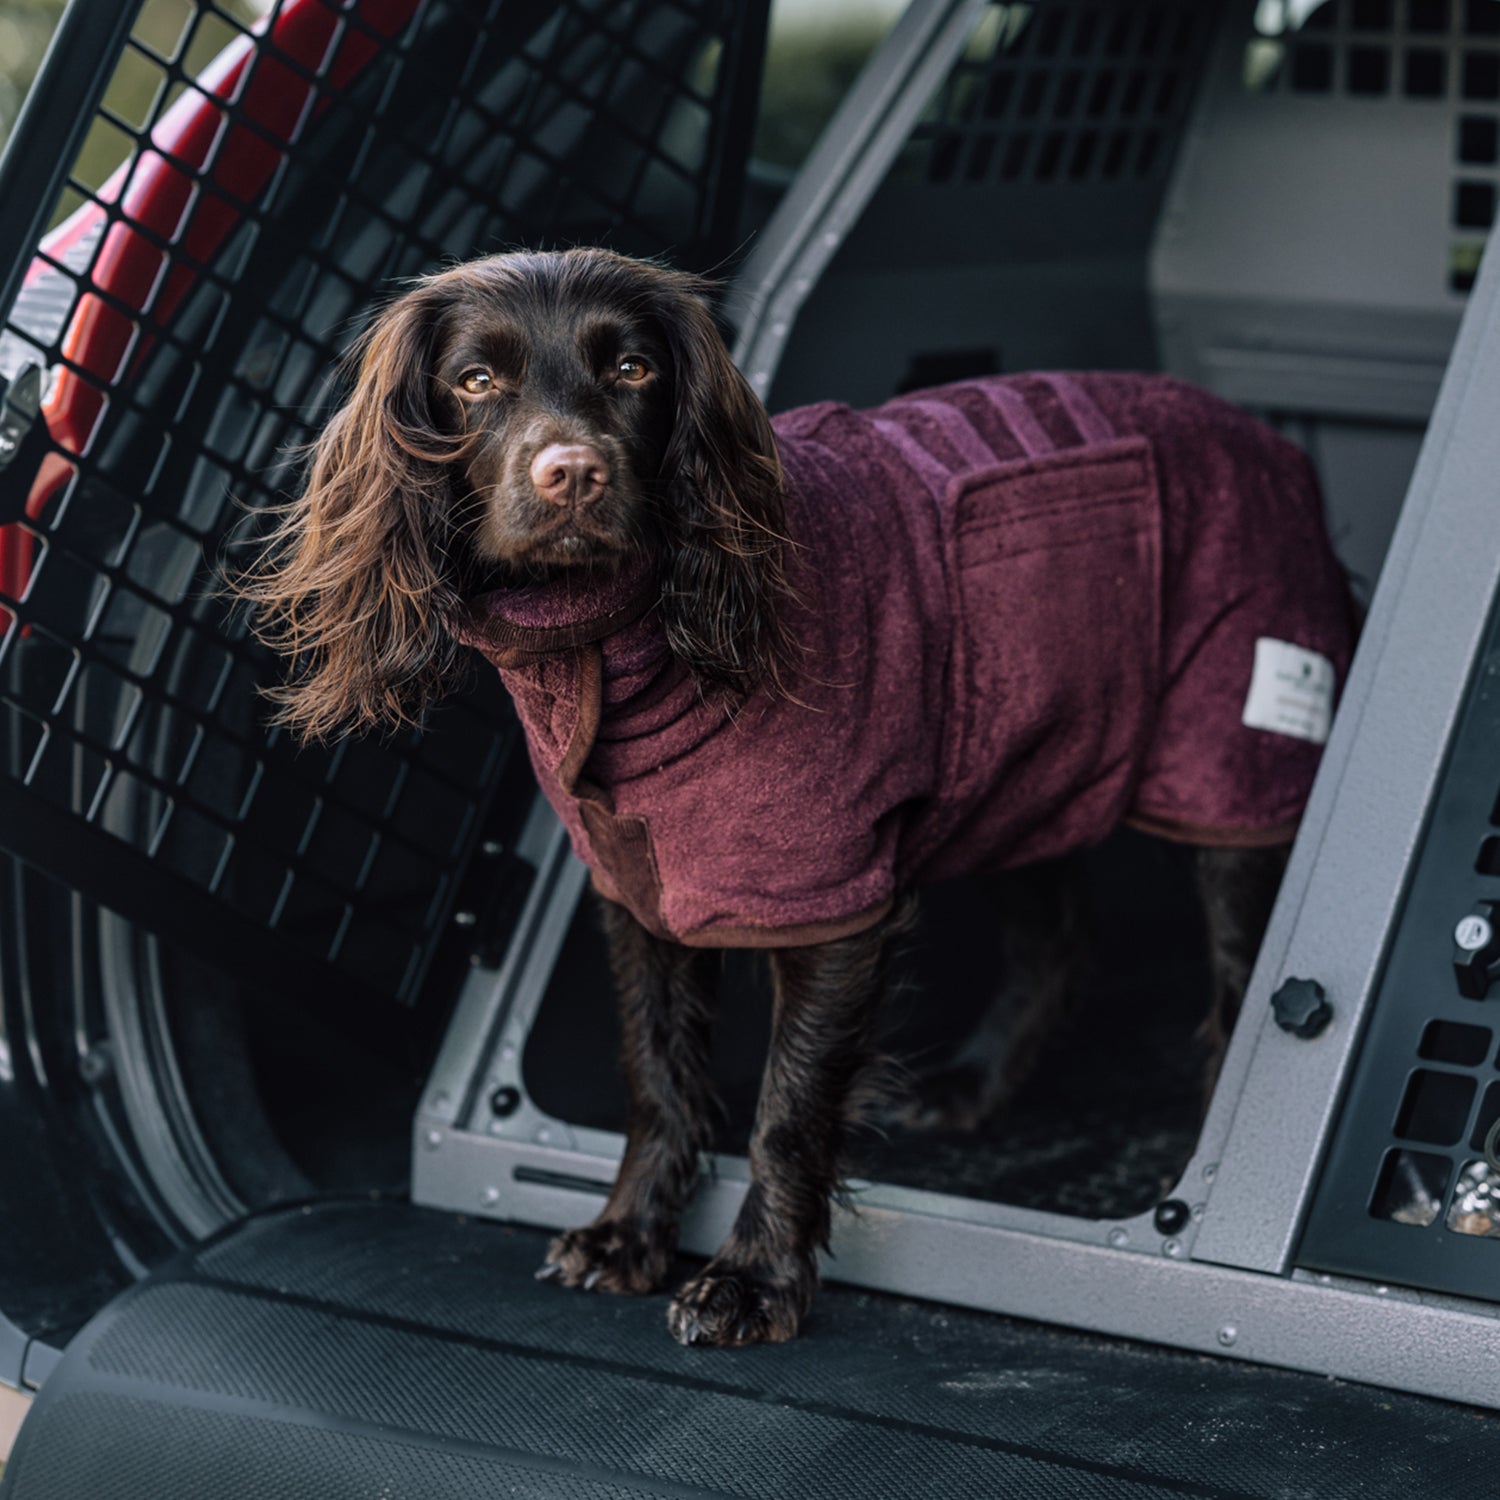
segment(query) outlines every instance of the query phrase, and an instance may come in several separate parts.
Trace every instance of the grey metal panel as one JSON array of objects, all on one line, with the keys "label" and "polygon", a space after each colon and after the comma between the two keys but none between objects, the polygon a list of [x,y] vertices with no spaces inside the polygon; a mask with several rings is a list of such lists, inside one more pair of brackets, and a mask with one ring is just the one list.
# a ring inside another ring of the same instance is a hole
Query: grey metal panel
[{"label": "grey metal panel", "polygon": [[[1464,304],[1448,283],[1454,106],[1447,99],[1409,98],[1396,86],[1379,97],[1357,96],[1336,86],[1313,92],[1250,89],[1244,82],[1246,46],[1269,44],[1249,26],[1253,5],[1225,6],[1211,59],[1176,164],[1152,252],[1150,275],[1166,362],[1182,373],[1208,381],[1213,360],[1247,362],[1240,375],[1249,404],[1301,405],[1276,385],[1276,370],[1333,357],[1349,362],[1346,370],[1323,369],[1311,392],[1314,408],[1367,411],[1355,363],[1369,360],[1389,387],[1382,400],[1403,402],[1401,416],[1424,418]],[[1388,38],[1366,34],[1356,40],[1386,45]]]},{"label": "grey metal panel", "polygon": [[587,879],[587,870],[572,855],[565,827],[538,793],[516,844],[515,854],[536,871],[502,964],[494,971],[476,965],[466,980],[428,1079],[421,1108],[433,1125],[482,1129],[488,1116],[482,1096],[502,1087],[516,1087],[524,1102],[509,1123],[513,1131],[530,1120],[520,1076],[520,1053]]},{"label": "grey metal panel", "polygon": [[[1306,345],[1317,336],[1348,352],[1247,348],[1209,342],[1179,359],[1182,366],[1192,365],[1192,378],[1241,405],[1280,411],[1315,412],[1367,419],[1426,420],[1437,395],[1456,324],[1446,319],[1427,330],[1428,349],[1402,358],[1384,353],[1352,353],[1353,338],[1340,338],[1340,329],[1323,311],[1283,310],[1271,318],[1261,306],[1244,316],[1258,318],[1263,329],[1274,321],[1283,337]],[[1367,340],[1371,331],[1363,317],[1362,335]],[[1164,325],[1175,329],[1179,325],[1164,317]],[[1180,350],[1183,340],[1178,337],[1173,346]],[[1221,298],[1215,311],[1226,308]]]},{"label": "grey metal panel", "polygon": [[[1194,1250],[1199,1257],[1276,1273],[1286,1268],[1420,832],[1500,573],[1500,509],[1495,502],[1495,475],[1500,472],[1500,431],[1493,394],[1500,388],[1500,267],[1491,255],[1481,268],[1379,584],[1288,876],[1247,999],[1246,1018],[1261,1017],[1255,1048],[1208,1216]],[[1292,974],[1316,977],[1326,986],[1337,1012],[1332,1027],[1313,1043],[1300,1042],[1277,1030],[1264,1009],[1275,981]],[[1250,1045],[1250,1026],[1242,1024],[1234,1046]]]},{"label": "grey metal panel", "polygon": [[1480,1151],[1500,1106],[1500,1088],[1491,1048],[1496,1011],[1485,994],[1461,989],[1454,970],[1455,925],[1481,898],[1493,900],[1500,891],[1487,859],[1475,857],[1495,839],[1500,727],[1500,618],[1493,609],[1409,875],[1409,881],[1296,1255],[1300,1265],[1372,1280],[1391,1280],[1462,1296],[1496,1299],[1500,1246],[1486,1234],[1490,1185]]},{"label": "grey metal panel", "polygon": [[[1150,291],[1163,366],[1282,423],[1317,459],[1335,542],[1362,599],[1368,599],[1463,310],[1463,295],[1451,282],[1453,247],[1477,243],[1477,232],[1453,224],[1456,180],[1477,170],[1457,163],[1461,116],[1490,106],[1461,100],[1465,39],[1461,6],[1451,7],[1437,32],[1409,38],[1399,34],[1401,7],[1392,8],[1383,26],[1374,10],[1352,31],[1348,6],[1327,5],[1309,30],[1262,37],[1250,21],[1267,10],[1248,4],[1224,7],[1150,253]],[[1444,55],[1449,83],[1439,97],[1416,97],[1405,90],[1401,69],[1408,40]],[[1293,59],[1303,46],[1324,51],[1336,63],[1317,88],[1294,88]],[[1389,67],[1389,88],[1355,93],[1350,74],[1355,49]],[[1255,88],[1245,82],[1251,59],[1279,54],[1283,64]],[[1331,423],[1360,423],[1358,447],[1322,430]],[[1373,467],[1364,456],[1379,447],[1383,462]]]},{"label": "grey metal panel", "polygon": [[[1092,1239],[1053,1237],[1011,1210],[893,1188],[860,1185],[854,1210],[837,1212],[824,1275],[831,1280],[1293,1368],[1500,1407],[1500,1313],[1491,1307],[1319,1277],[1275,1277],[1163,1255],[1158,1236],[1112,1245],[1105,1225],[1089,1226]],[[612,1176],[613,1162],[593,1152],[514,1146],[456,1132],[418,1153],[417,1200],[443,1203],[455,1185],[485,1182],[500,1195],[462,1207],[526,1222],[563,1225],[592,1215]],[[710,1255],[726,1234],[746,1187],[745,1163],[720,1157],[684,1225],[684,1249]]]}]

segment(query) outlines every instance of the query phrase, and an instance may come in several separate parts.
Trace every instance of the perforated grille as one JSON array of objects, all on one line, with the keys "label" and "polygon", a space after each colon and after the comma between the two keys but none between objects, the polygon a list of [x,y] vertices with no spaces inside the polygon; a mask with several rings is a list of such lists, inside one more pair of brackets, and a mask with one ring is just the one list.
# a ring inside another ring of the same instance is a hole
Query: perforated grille
[{"label": "perforated grille", "polygon": [[1500,731],[1500,614],[1492,613],[1476,671],[1461,704],[1457,727],[1410,877],[1387,963],[1373,999],[1359,1055],[1298,1256],[1307,1266],[1496,1301],[1500,1291],[1500,1034],[1495,1003],[1500,994],[1500,867],[1494,854],[1500,821],[1494,750]]},{"label": "perforated grille", "polygon": [[[289,449],[314,435],[335,397],[328,370],[392,280],[513,244],[603,243],[705,269],[730,249],[764,23],[763,7],[690,0],[459,3],[455,0],[282,0],[257,36],[204,0],[172,47],[133,34],[58,210],[71,215],[42,242],[0,340],[0,371],[23,393],[28,363],[44,371],[46,410],[0,478],[0,774],[67,822],[57,867],[104,903],[139,912],[143,888],[154,892],[152,924],[231,966],[247,921],[283,942],[287,964],[316,959],[366,991],[411,1000],[429,961],[514,727],[496,689],[441,710],[425,737],[300,750],[264,729],[255,686],[277,674],[212,589],[212,565],[237,517],[285,498],[299,480]],[[110,174],[89,166],[103,150],[124,163]],[[203,928],[208,912],[236,914],[221,932]],[[186,917],[173,892],[207,895]],[[200,73],[192,59],[228,43]]]},{"label": "perforated grille", "polygon": [[1185,114],[1196,55],[1214,19],[1201,5],[1183,4],[1074,3],[1064,0],[1038,6],[992,5],[914,140],[929,181],[980,184],[1003,182],[1094,183],[1126,179],[1165,180],[1171,147]]},{"label": "perforated grille", "polygon": [[1257,30],[1245,42],[1244,78],[1250,91],[1274,97],[1338,96],[1361,101],[1366,107],[1442,109],[1451,117],[1451,189],[1448,226],[1451,231],[1445,275],[1451,291],[1466,292],[1472,287],[1486,233],[1494,222],[1500,166],[1500,0],[1325,0],[1292,30],[1289,8],[1280,0],[1256,8]]}]

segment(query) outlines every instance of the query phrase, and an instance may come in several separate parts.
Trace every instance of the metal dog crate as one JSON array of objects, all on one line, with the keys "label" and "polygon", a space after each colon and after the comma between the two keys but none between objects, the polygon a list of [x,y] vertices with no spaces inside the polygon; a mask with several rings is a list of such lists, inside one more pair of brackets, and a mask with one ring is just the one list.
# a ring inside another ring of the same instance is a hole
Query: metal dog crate
[{"label": "metal dog crate", "polygon": [[[1494,1023],[1454,988],[1454,923],[1500,891],[1491,726],[1500,530],[1489,489],[1500,444],[1487,404],[1500,379],[1500,270],[1477,265],[1496,190],[1500,0],[1343,0],[1206,7],[1192,0],[916,1],[894,26],[766,224],[742,217],[767,9],[712,1],[283,0],[257,29],[200,0],[172,46],[132,31],[136,8],[74,0],[4,168],[0,356],[0,849],[0,976],[11,1077],[124,1185],[85,1202],[50,1146],[48,1232],[77,1247],[82,1221],[103,1226],[57,1277],[33,1323],[0,1329],[0,1379],[39,1381],[70,1331],[145,1263],[309,1186],[305,1096],[354,1136],[396,1103],[415,1201],[466,1215],[558,1227],[592,1216],[621,1150],[608,1083],[556,1085],[608,1001],[582,895],[586,877],[526,772],[507,702],[483,676],[415,736],[299,751],[264,729],[256,687],[276,672],[211,585],[224,545],[297,484],[297,453],[337,400],[335,357],[401,276],[508,244],[601,242],[705,271],[735,266],[724,309],[741,366],[774,407],[829,397],[874,402],[903,387],[987,370],[1088,365],[1169,368],[1207,383],[1283,425],[1318,459],[1344,561],[1377,590],[1321,774],[1206,1124],[1175,1184],[1139,1172],[1135,1207],[1103,1216],[893,1181],[864,1183],[836,1226],[831,1279],[1500,1407],[1494,1360],[1500,1263],[1481,1203],[1483,1140],[1500,1109]],[[726,1153],[708,1169],[684,1242],[712,1251],[745,1190],[744,1161]],[[1292,975],[1323,985],[1334,1019],[1312,1040],[1278,1029],[1270,996]],[[99,180],[60,176],[87,137],[117,140],[126,165]],[[339,1082],[354,1043],[378,1055],[387,1103]],[[276,1109],[234,1044],[279,1047]],[[361,1163],[336,1186],[387,1187],[388,1161]]]},{"label": "metal dog crate", "polygon": [[[1210,14],[1202,6],[1046,5],[1028,19],[994,6],[915,6],[893,33],[751,253],[734,291],[740,365],[774,405],[831,395],[868,403],[924,379],[1057,364],[1164,364],[1266,414],[1320,458],[1342,556],[1367,590],[1384,556],[1384,580],[1220,1085],[1191,1162],[1157,1207],[1121,1218],[1082,1218],[885,1182],[866,1182],[836,1228],[828,1274],[841,1280],[1500,1404],[1488,1349],[1497,1327],[1491,1305],[1434,1300],[1431,1291],[1494,1297],[1492,1230],[1455,1241],[1451,1226],[1486,1172],[1473,1164],[1500,1099],[1464,1074],[1416,1068],[1426,1020],[1473,1011],[1451,992],[1451,928],[1471,904],[1474,853],[1497,797],[1490,770],[1444,745],[1467,682],[1485,685],[1481,631],[1493,592],[1497,531],[1483,476],[1490,425],[1468,360],[1500,359],[1485,332],[1494,289],[1472,275],[1493,207],[1493,7],[1349,3],[1315,10],[1300,28],[1282,6]],[[419,1201],[557,1226],[588,1218],[611,1177],[622,1138],[537,1103],[527,1042],[538,1016],[570,1002],[577,969],[554,967],[583,940],[573,914],[586,880],[544,809],[523,836],[540,874],[506,963],[469,981],[418,1117],[413,1181]],[[741,1159],[720,1158],[700,1193],[685,1241],[710,1253],[731,1223],[747,1179]],[[1315,978],[1331,996],[1335,1020],[1315,1042],[1278,1029],[1268,1000],[1283,978]],[[1413,841],[1455,796],[1466,804],[1442,888],[1407,895]],[[1389,979],[1405,1000],[1372,1000],[1388,936],[1411,925],[1425,980]],[[1368,1013],[1398,1035],[1394,1057],[1352,1064]],[[1425,1171],[1426,1245],[1390,1176]],[[1363,1257],[1322,1249],[1323,1223],[1373,1247]],[[1346,1089],[1351,1097],[1320,1193],[1312,1191]],[[1451,1169],[1408,1140],[1450,1145],[1472,1142]],[[1465,532],[1474,580],[1458,588],[1452,538]],[[1428,424],[1450,347],[1467,317],[1442,406]],[[1472,708],[1462,731],[1481,747],[1491,720]],[[1410,478],[1410,497],[1395,541],[1389,533]]]}]

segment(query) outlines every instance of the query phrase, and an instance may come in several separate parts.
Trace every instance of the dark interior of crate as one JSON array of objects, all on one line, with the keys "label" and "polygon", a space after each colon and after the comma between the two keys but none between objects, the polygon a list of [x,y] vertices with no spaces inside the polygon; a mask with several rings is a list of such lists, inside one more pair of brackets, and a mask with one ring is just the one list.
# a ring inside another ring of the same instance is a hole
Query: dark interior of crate
[{"label": "dark interior of crate", "polygon": [[[892,1124],[884,1110],[856,1138],[850,1161],[854,1176],[1082,1216],[1117,1217],[1144,1211],[1160,1200],[1192,1152],[1204,1102],[1204,1054],[1196,1035],[1209,989],[1205,948],[1192,898],[1191,869],[1186,850],[1125,831],[1081,859],[1089,934],[1078,986],[1010,1105],[977,1130],[908,1130]],[[904,946],[883,1032],[883,1051],[901,1064],[892,1077],[894,1101],[918,1071],[941,1068],[957,1049],[1004,978],[995,943],[996,887],[977,878],[944,883],[926,891],[917,928]],[[524,1055],[527,1089],[541,1108],[573,1123],[620,1130],[625,1106],[614,1062],[617,1035],[602,941],[591,903],[586,902],[575,920]],[[769,1027],[770,1002],[763,955],[726,956],[714,1045],[715,1077],[725,1117],[720,1142],[735,1152],[746,1149]]]}]

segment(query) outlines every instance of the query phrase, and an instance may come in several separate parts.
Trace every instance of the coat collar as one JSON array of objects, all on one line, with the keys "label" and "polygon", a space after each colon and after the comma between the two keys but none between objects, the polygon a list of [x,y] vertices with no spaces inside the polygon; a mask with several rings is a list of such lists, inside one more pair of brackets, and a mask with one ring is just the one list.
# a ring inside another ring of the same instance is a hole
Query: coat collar
[{"label": "coat collar", "polygon": [[476,647],[498,665],[509,666],[604,639],[640,618],[659,600],[660,588],[649,559],[633,556],[615,571],[580,570],[562,573],[542,584],[493,590],[469,600],[449,621],[449,630],[460,643]]}]

